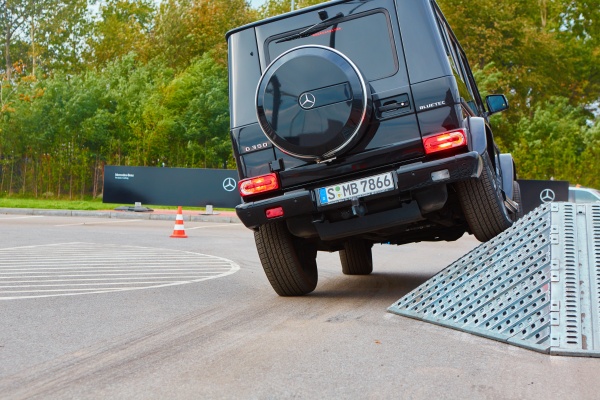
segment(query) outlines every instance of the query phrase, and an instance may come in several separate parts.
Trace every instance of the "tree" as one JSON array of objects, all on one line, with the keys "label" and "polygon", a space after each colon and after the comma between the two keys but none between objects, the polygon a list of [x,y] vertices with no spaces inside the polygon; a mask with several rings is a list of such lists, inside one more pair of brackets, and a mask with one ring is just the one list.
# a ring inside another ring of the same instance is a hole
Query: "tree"
[{"label": "tree", "polygon": [[161,92],[154,95],[147,103],[144,112],[145,127],[170,144],[170,154],[157,154],[164,160],[168,158],[169,163],[191,167],[221,167],[231,154],[231,145],[229,139],[229,122],[227,70],[214,60],[208,52],[202,56],[196,58],[188,68],[177,76]]},{"label": "tree", "polygon": [[168,65],[180,70],[188,66],[192,60],[208,51],[212,52],[213,58],[225,66],[227,59],[227,45],[224,38],[227,31],[231,29],[251,22],[258,19],[258,15],[245,0],[221,0],[217,1],[205,0],[167,0],[161,4],[156,20],[156,24],[151,34],[152,47],[148,58],[158,57]]},{"label": "tree", "polygon": [[271,17],[310,6],[319,4],[323,3],[328,0],[269,0],[263,4],[259,7],[259,11],[261,18],[266,18]]},{"label": "tree", "polygon": [[100,5],[100,19],[94,23],[92,36],[88,39],[89,51],[87,58],[90,63],[100,67],[109,62],[132,52],[139,54],[144,50],[147,45],[149,34],[152,26],[155,9],[152,0],[108,0]]},{"label": "tree", "polygon": [[[229,132],[225,33],[230,29],[263,18],[291,11],[291,0],[270,0],[256,11],[244,0],[162,0],[159,5],[153,0],[0,0],[0,193],[24,193],[81,196],[101,191],[103,165],[168,165],[174,167],[222,167],[224,162],[233,167]],[[465,2],[461,0],[437,0],[466,51],[482,94],[503,93],[509,95],[510,111],[490,117],[502,150],[514,152],[520,177],[542,179],[553,177],[599,188],[600,152],[600,120],[588,111],[597,104],[600,91],[600,10],[596,0],[512,0]],[[294,0],[295,9],[317,4],[321,0]],[[88,4],[99,3],[96,14],[91,14]]]},{"label": "tree", "polygon": [[2,35],[3,44],[2,49],[4,61],[4,67],[5,79],[10,82],[12,80],[13,58],[11,55],[11,51],[14,44],[13,40],[26,32],[27,21],[34,15],[34,2],[27,0],[0,0],[0,32]]},{"label": "tree", "polygon": [[523,117],[516,126],[518,141],[518,145],[514,147],[513,154],[519,166],[519,173],[521,178],[534,179],[553,179],[580,182],[587,180],[590,173],[588,166],[582,163],[582,156],[586,151],[589,132],[589,128],[586,122],[586,111],[581,107],[571,106],[567,98],[555,97],[543,103],[539,104],[534,108],[532,117]]},{"label": "tree", "polygon": [[582,22],[599,14],[597,0],[584,0],[577,2],[566,0],[549,1],[545,0],[534,2],[528,0],[506,1],[483,0],[476,3],[459,0],[439,0],[440,5],[475,68],[481,69],[491,61],[507,77],[506,93],[511,95],[511,112],[516,122],[521,115],[528,114],[531,106],[557,96],[568,98],[573,105],[584,103],[590,104],[597,100],[600,89],[598,39],[589,34],[598,29],[598,22]]},{"label": "tree", "polygon": [[47,0],[41,1],[35,0],[36,12],[39,17],[38,21],[32,24],[32,32],[30,46],[30,52],[33,75],[38,64],[44,74],[60,73],[73,74],[82,72],[86,69],[83,56],[88,49],[84,38],[90,35],[92,21],[88,3],[94,4],[97,0]]},{"label": "tree", "polygon": [[[260,17],[264,19],[286,13],[291,11],[292,4],[292,0],[268,0],[259,7]],[[299,5],[295,2],[294,9],[300,9]]]},{"label": "tree", "polygon": [[594,124],[587,129],[584,136],[585,149],[580,156],[580,163],[582,171],[580,176],[580,180],[574,182],[590,187],[600,188],[600,175],[598,175],[598,171],[600,171],[600,120],[597,119]]},{"label": "tree", "polygon": [[81,38],[86,32],[87,25],[85,18],[88,8],[88,0],[0,0],[0,32],[3,43],[2,48],[4,63],[4,72],[7,80],[11,82],[15,61],[21,63],[29,74],[35,75],[38,65],[43,67],[44,72],[48,72],[51,64],[55,67],[60,64],[62,70],[68,70],[69,66],[79,65],[81,52],[83,51]]}]

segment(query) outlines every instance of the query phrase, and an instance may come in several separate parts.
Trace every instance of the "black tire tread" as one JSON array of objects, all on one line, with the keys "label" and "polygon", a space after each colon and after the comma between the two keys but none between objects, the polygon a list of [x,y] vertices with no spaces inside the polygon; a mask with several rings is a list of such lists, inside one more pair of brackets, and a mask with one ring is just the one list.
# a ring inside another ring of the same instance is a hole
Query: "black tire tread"
[{"label": "black tire tread", "polygon": [[339,251],[340,260],[342,265],[342,272],[347,275],[368,275],[373,271],[372,250],[371,251],[372,244],[360,239],[351,239],[344,244],[344,249]]},{"label": "black tire tread", "polygon": [[472,233],[479,241],[484,242],[489,240],[496,236],[511,226],[512,222],[504,205],[503,199],[499,189],[496,189],[494,183],[494,175],[489,157],[486,152],[482,157],[483,161],[483,168],[479,179],[471,179],[462,181],[457,184],[459,199],[465,217]]},{"label": "black tire tread", "polygon": [[523,217],[524,213],[523,208],[522,199],[519,182],[515,181],[513,183],[513,201],[519,204],[519,208],[517,212],[513,217],[513,221],[515,221],[515,222],[519,219]]},{"label": "black tire tread", "polygon": [[300,296],[310,293],[316,288],[318,277],[316,263],[316,249],[313,253],[310,249],[303,251],[299,250],[287,228],[283,223],[270,223],[262,226],[255,233],[255,241],[259,257],[266,275],[275,292],[281,296]]}]

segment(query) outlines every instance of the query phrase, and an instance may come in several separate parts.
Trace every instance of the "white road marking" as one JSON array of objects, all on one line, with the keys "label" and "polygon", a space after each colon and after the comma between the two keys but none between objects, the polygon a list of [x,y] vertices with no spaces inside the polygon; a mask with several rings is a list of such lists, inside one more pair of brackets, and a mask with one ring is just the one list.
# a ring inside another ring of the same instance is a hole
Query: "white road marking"
[{"label": "white road marking", "polygon": [[101,221],[95,222],[97,221],[91,222],[77,223],[69,224],[53,225],[56,227],[79,226],[86,225],[113,224],[116,223],[135,222],[144,221],[140,219],[124,219],[122,220]]},{"label": "white road marking", "polygon": [[202,226],[198,226],[189,228],[184,228],[187,230],[201,229],[217,227],[234,226],[238,226],[243,224],[235,223],[228,223],[226,224],[219,224]]},{"label": "white road marking", "polygon": [[19,216],[4,216],[0,215],[0,219],[3,220],[13,220],[22,219],[39,218],[43,218],[43,216],[41,215],[37,215]]},{"label": "white road marking", "polygon": [[231,260],[199,253],[176,250],[87,243],[63,243],[61,244],[16,247],[0,250],[0,300],[4,300],[103,293],[154,288],[194,283],[226,276],[237,272],[240,267]]}]

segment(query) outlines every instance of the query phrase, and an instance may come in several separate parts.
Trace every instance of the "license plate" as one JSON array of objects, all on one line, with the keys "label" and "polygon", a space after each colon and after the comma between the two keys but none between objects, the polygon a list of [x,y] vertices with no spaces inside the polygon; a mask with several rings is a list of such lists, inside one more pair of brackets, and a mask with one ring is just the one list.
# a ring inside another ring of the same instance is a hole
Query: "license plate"
[{"label": "license plate", "polygon": [[320,205],[325,205],[332,204],[356,197],[363,197],[387,191],[394,190],[396,186],[394,181],[392,172],[381,174],[343,183],[329,186],[317,189],[318,196]]}]

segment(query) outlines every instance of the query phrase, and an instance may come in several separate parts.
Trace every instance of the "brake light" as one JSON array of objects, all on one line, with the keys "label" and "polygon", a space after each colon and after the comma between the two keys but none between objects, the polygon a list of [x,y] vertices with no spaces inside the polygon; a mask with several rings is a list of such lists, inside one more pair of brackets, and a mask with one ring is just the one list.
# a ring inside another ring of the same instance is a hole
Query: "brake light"
[{"label": "brake light", "polygon": [[243,180],[239,182],[239,191],[242,197],[261,194],[262,194],[279,189],[279,184],[277,176],[274,172],[269,174]]},{"label": "brake light", "polygon": [[463,146],[467,145],[467,137],[465,129],[459,129],[430,136],[423,139],[423,142],[426,154],[429,154]]}]

